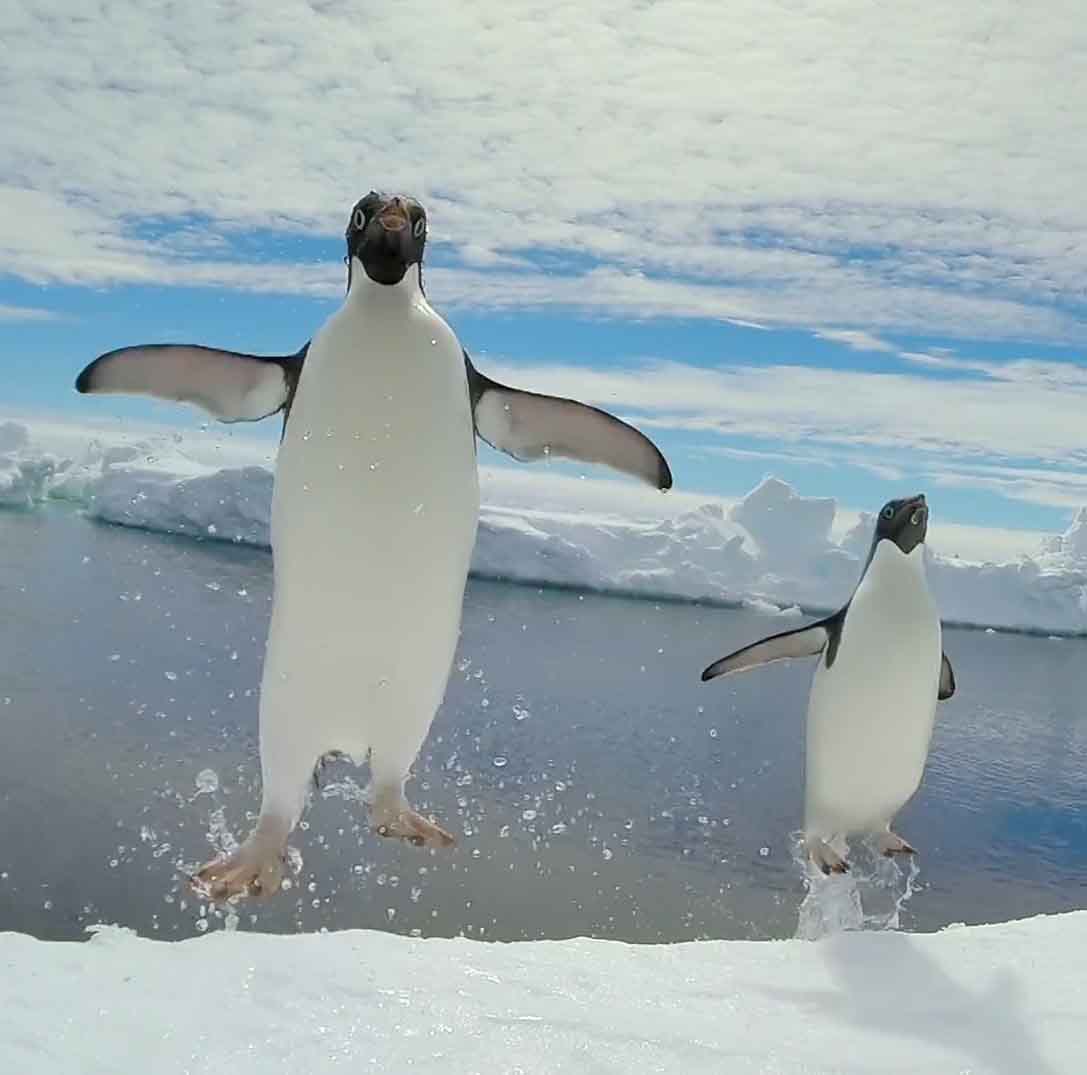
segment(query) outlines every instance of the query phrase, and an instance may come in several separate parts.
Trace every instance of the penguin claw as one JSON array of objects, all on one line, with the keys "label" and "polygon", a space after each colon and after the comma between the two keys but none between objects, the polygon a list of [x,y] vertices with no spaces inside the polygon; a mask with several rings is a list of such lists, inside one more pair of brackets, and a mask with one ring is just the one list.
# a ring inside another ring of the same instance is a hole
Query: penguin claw
[{"label": "penguin claw", "polygon": [[216,859],[206,864],[190,878],[190,885],[194,892],[216,904],[224,903],[236,898],[254,897],[264,899],[274,896],[281,888],[285,856],[262,860],[246,852],[245,845],[232,855]]},{"label": "penguin claw", "polygon": [[814,865],[826,876],[833,874],[847,874],[850,868],[847,860],[836,852],[831,846],[824,841],[815,841],[809,847],[809,856]]},{"label": "penguin claw", "polygon": [[879,835],[877,842],[877,847],[881,855],[889,858],[899,855],[917,855],[918,853],[914,847],[894,832],[888,831]]},{"label": "penguin claw", "polygon": [[456,841],[452,835],[432,821],[409,809],[403,809],[391,820],[376,825],[373,830],[380,836],[387,838],[399,838],[417,847],[449,848],[455,845]]}]

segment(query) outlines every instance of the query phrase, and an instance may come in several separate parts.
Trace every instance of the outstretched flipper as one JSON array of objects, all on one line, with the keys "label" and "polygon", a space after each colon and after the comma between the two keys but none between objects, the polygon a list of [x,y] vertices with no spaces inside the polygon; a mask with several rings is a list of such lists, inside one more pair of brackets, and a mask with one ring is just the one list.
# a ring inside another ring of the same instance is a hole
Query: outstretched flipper
[{"label": "outstretched flipper", "polygon": [[954,695],[956,688],[956,683],[952,667],[946,654],[942,654],[941,666],[938,691],[938,701],[946,700]]},{"label": "outstretched flipper", "polygon": [[829,618],[803,627],[773,635],[738,650],[714,662],[702,672],[701,679],[705,682],[720,676],[742,671],[776,661],[817,655],[829,646],[828,655],[828,666],[832,663],[840,632],[843,611]]},{"label": "outstretched flipper", "polygon": [[297,353],[283,356],[259,356],[194,345],[156,344],[122,348],[101,355],[81,372],[75,382],[79,393],[144,395],[164,400],[194,404],[223,422],[256,421],[280,411],[289,412],[308,347],[308,341]]},{"label": "outstretched flipper", "polygon": [[672,488],[672,475],[664,456],[646,436],[628,424],[600,409],[568,399],[527,392],[503,385],[480,373],[464,353],[476,432],[488,444],[520,461],[530,461],[549,456],[603,464],[641,479],[662,490]]}]

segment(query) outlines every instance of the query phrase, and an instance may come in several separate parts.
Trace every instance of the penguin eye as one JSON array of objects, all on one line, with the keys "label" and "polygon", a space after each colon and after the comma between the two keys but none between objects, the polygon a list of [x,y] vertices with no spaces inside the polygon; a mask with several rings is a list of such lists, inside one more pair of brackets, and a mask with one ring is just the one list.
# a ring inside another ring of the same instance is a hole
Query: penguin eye
[{"label": "penguin eye", "polygon": [[912,514],[910,520],[911,524],[915,526],[919,524],[922,518],[923,513],[920,509],[916,509]]},{"label": "penguin eye", "polygon": [[890,506],[886,506],[881,512],[882,518],[889,520],[894,517],[894,509]]},{"label": "penguin eye", "polygon": [[360,207],[355,209],[353,216],[353,225],[358,230],[362,230],[365,228],[367,220],[366,215],[362,208]]},{"label": "penguin eye", "polygon": [[413,226],[413,235],[417,240],[423,237],[426,231],[426,221],[424,217],[420,216],[415,222]]}]

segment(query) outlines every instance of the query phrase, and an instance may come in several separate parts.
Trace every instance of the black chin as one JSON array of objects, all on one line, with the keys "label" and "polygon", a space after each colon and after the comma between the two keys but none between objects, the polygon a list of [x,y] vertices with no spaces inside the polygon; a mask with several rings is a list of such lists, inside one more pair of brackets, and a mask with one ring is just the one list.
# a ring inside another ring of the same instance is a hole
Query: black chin
[{"label": "black chin", "polygon": [[400,283],[408,270],[408,263],[400,254],[384,249],[375,249],[365,245],[360,252],[360,259],[367,276],[376,283],[390,286]]},{"label": "black chin", "polygon": [[928,526],[912,527],[905,528],[897,535],[895,542],[903,553],[908,555],[919,545],[925,541]]}]

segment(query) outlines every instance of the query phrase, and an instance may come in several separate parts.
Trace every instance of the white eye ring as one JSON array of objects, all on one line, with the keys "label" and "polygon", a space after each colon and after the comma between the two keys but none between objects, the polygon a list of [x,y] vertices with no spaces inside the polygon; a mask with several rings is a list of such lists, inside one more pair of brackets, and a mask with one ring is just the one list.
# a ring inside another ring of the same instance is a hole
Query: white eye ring
[{"label": "white eye ring", "polygon": [[366,225],[366,214],[361,208],[357,208],[354,212],[353,221],[354,227],[358,230],[364,229]]},{"label": "white eye ring", "polygon": [[881,513],[883,518],[889,520],[894,517],[894,508],[888,506],[883,509]]},{"label": "white eye ring", "polygon": [[424,217],[420,217],[416,221],[413,227],[413,236],[417,239],[422,238],[426,231],[426,221]]}]

